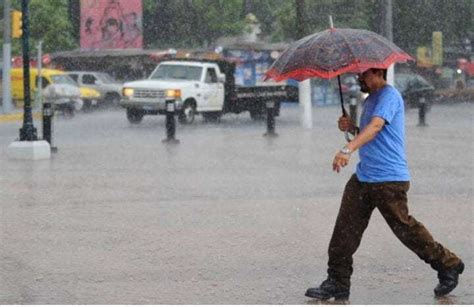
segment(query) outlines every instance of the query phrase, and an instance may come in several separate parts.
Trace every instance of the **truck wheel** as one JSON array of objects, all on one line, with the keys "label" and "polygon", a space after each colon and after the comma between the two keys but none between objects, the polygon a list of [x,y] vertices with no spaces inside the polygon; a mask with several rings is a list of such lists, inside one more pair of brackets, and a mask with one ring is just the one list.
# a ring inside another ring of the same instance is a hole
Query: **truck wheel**
[{"label": "truck wheel", "polygon": [[119,95],[116,93],[108,93],[105,98],[105,103],[107,107],[115,107],[119,105],[120,99],[120,95]]},{"label": "truck wheel", "polygon": [[85,113],[89,113],[92,112],[92,108],[93,109],[91,101],[87,99],[84,99],[84,101],[83,108],[82,108]]},{"label": "truck wheel", "polygon": [[195,106],[191,103],[187,103],[189,102],[185,103],[182,110],[179,114],[178,119],[181,124],[189,124],[193,123],[195,118],[196,110]]},{"label": "truck wheel", "polygon": [[127,109],[126,113],[128,121],[132,124],[139,124],[142,120],[144,115],[142,111],[141,110],[133,109]]}]

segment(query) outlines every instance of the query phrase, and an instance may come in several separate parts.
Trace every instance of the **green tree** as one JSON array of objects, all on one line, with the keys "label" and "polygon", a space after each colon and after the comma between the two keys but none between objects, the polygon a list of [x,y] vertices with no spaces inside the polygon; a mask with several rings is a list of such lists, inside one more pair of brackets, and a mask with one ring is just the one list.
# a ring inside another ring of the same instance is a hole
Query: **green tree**
[{"label": "green tree", "polygon": [[173,47],[178,48],[189,47],[204,47],[216,40],[219,37],[223,35],[232,35],[241,33],[243,29],[243,21],[241,15],[242,0],[173,0],[162,0],[154,3],[150,0],[145,0],[145,6],[144,18],[145,42],[148,48],[164,48]]},{"label": "green tree", "polygon": [[446,0],[419,0],[415,1],[409,0],[395,0],[393,13],[394,25],[393,29],[394,37],[394,42],[401,47],[414,54],[418,46],[430,46],[432,38],[432,31],[443,31],[444,45],[454,44],[458,42],[462,39],[468,37],[469,33],[474,31],[474,25],[473,21],[474,15],[474,1],[470,0],[458,0],[454,1]]},{"label": "green tree", "polygon": [[242,18],[240,9],[242,6],[242,1],[208,0],[195,0],[193,2],[196,8],[198,19],[198,26],[201,31],[198,31],[198,40],[206,45],[214,41],[221,36],[230,35],[236,35],[242,33],[244,29],[244,23]]},{"label": "green tree", "polygon": [[[295,0],[143,0],[143,20],[145,48],[196,48],[208,46],[221,36],[242,34],[244,30],[244,15],[249,12],[253,13],[261,24],[262,35],[269,37],[272,42],[292,41],[298,38]],[[413,54],[417,46],[431,45],[432,31],[443,31],[445,45],[455,42],[467,37],[474,32],[474,0],[393,0],[393,25],[394,43]],[[32,50],[39,39],[43,39],[45,52],[50,52],[75,49],[79,48],[79,0],[30,0],[30,33]],[[305,22],[304,27],[306,35],[329,28],[328,15],[332,15],[336,27],[363,28],[378,32],[380,23],[379,6],[384,1],[378,0],[323,0],[313,1],[304,1]],[[21,51],[20,40],[12,40],[13,54],[18,55]],[[20,0],[12,0],[12,6],[20,10]]]},{"label": "green tree", "polygon": [[296,14],[295,7],[293,1],[283,1],[275,10],[274,15],[275,21],[273,29],[270,33],[267,28],[263,27],[263,33],[269,35],[272,42],[287,41],[292,41],[298,36],[296,28]]},{"label": "green tree", "polygon": [[[263,36],[269,37],[273,41],[282,41],[286,33],[284,29],[282,29],[281,19],[284,18],[284,14],[287,14],[289,10],[291,10],[290,6],[293,6],[292,1],[284,0],[247,0],[242,2],[241,18],[244,19],[246,14],[250,12],[256,16],[260,24],[260,28]],[[295,18],[291,16],[286,16],[290,18]]]},{"label": "green tree", "polygon": [[[306,34],[317,32],[329,28],[329,14],[333,17],[335,27],[344,28],[342,27],[361,28],[369,29],[369,15],[373,5],[370,1],[358,0],[322,0],[318,1],[305,1],[305,23],[304,27]],[[298,33],[298,26],[296,22],[296,6],[294,1],[286,1],[283,3],[279,4],[274,15],[278,22],[271,40],[276,41],[289,41],[297,39],[300,35]]]},{"label": "green tree", "polygon": [[[78,48],[78,41],[73,36],[71,23],[68,17],[67,0],[29,0],[29,13],[30,49],[32,54],[35,52],[37,43],[41,40],[43,41],[43,53],[62,51],[74,49]],[[12,39],[12,56],[17,56],[21,54],[21,40],[17,39]],[[14,0],[11,7],[21,11],[21,4],[19,0]]]}]

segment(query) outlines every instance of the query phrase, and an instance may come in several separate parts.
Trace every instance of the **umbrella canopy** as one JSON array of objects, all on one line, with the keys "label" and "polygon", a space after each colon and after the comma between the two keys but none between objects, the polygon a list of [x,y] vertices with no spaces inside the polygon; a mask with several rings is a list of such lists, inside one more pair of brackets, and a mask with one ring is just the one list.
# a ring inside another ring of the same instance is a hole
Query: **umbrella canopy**
[{"label": "umbrella canopy", "polygon": [[329,79],[348,72],[360,73],[370,68],[378,68],[385,69],[395,62],[405,62],[413,58],[384,37],[368,30],[331,28],[305,37],[290,45],[273,64],[265,75],[265,79],[272,79],[279,81],[292,78],[299,81],[314,77]]}]

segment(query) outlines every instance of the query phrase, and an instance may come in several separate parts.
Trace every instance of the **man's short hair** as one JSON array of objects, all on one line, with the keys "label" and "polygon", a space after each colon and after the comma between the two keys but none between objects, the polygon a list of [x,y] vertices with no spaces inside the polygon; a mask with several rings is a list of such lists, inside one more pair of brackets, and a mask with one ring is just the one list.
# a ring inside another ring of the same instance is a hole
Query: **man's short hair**
[{"label": "man's short hair", "polygon": [[373,68],[371,68],[372,72],[374,73],[378,71],[382,71],[383,75],[383,79],[386,81],[387,81],[387,69]]}]

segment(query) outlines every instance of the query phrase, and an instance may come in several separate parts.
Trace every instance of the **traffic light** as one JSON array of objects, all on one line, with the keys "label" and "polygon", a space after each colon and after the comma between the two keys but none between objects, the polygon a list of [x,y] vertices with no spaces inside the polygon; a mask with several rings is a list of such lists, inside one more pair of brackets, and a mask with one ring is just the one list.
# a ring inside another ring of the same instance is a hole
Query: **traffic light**
[{"label": "traffic light", "polygon": [[15,38],[19,38],[21,37],[23,33],[22,24],[22,13],[21,11],[13,10],[12,13],[11,17],[12,21],[12,37]]}]

